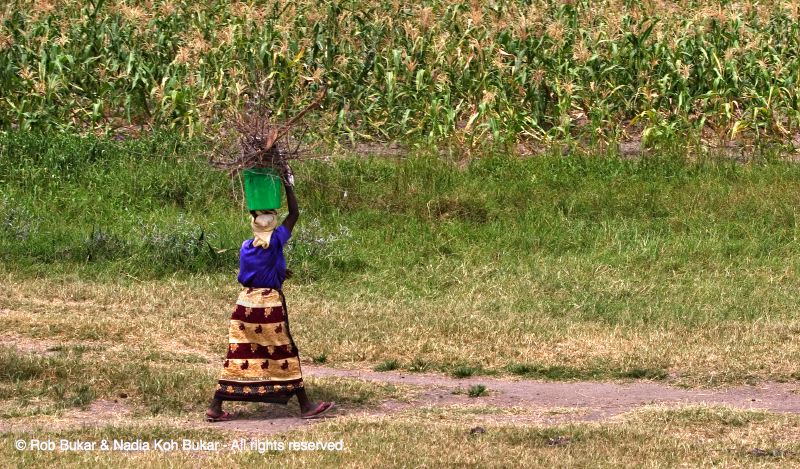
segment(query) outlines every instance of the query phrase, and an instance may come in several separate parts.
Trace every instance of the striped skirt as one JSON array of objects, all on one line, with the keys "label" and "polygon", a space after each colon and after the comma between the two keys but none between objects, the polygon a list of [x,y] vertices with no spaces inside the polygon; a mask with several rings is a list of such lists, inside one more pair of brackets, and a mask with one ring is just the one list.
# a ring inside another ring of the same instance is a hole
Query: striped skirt
[{"label": "striped skirt", "polygon": [[229,345],[221,376],[216,387],[215,398],[226,400],[285,403],[299,390],[303,388],[303,384],[298,351],[290,334],[285,299],[281,291],[267,288],[246,288],[240,293],[230,321],[229,332]]}]

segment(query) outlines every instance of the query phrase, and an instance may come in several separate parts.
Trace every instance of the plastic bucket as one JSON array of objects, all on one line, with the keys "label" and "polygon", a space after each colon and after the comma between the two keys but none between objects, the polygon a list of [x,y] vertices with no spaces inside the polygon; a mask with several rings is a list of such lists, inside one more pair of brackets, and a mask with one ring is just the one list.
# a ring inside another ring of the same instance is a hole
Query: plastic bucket
[{"label": "plastic bucket", "polygon": [[282,182],[277,172],[272,169],[260,168],[249,169],[244,171],[244,189],[248,210],[269,210],[278,209],[281,205]]}]

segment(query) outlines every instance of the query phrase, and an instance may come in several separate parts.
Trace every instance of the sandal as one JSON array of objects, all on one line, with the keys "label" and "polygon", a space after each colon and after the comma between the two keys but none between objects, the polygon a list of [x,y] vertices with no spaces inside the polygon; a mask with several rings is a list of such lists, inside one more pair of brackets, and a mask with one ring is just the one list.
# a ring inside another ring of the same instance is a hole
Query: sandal
[{"label": "sandal", "polygon": [[207,423],[208,422],[223,422],[231,420],[231,415],[229,412],[225,411],[223,413],[217,416],[212,416],[207,411],[205,415]]},{"label": "sandal", "polygon": [[305,415],[301,415],[301,419],[314,419],[318,418],[327,412],[335,407],[335,402],[321,402],[316,409],[315,409],[310,413]]}]

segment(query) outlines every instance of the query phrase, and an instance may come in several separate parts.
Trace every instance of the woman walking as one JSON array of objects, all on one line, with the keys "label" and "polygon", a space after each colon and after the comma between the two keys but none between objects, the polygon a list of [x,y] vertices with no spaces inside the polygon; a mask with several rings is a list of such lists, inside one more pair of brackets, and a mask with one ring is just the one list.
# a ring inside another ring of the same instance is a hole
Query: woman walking
[{"label": "woman walking", "polygon": [[286,404],[291,397],[297,395],[302,418],[315,418],[335,407],[333,402],[311,402],[307,396],[304,388],[298,352],[290,332],[285,298],[281,286],[288,275],[283,250],[299,217],[299,210],[290,175],[284,182],[289,213],[279,226],[276,211],[251,211],[253,238],[245,241],[240,249],[240,268],[238,280],[244,287],[238,298],[229,326],[229,347],[214,397],[206,413],[206,419],[211,422],[230,420],[230,414],[222,409],[223,401],[248,401]]}]

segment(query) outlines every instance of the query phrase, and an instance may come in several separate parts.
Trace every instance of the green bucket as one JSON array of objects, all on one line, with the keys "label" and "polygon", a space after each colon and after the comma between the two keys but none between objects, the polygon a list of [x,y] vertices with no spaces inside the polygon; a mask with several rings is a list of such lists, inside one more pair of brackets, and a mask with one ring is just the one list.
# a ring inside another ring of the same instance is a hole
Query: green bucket
[{"label": "green bucket", "polygon": [[266,168],[252,168],[244,171],[244,189],[248,210],[269,210],[278,209],[281,205],[281,200],[282,184],[281,179],[275,170]]}]

